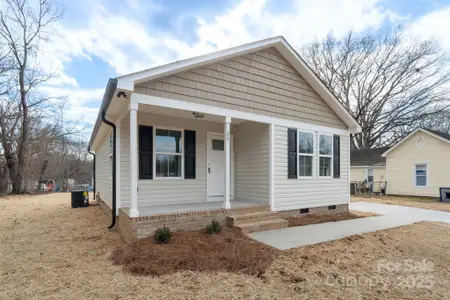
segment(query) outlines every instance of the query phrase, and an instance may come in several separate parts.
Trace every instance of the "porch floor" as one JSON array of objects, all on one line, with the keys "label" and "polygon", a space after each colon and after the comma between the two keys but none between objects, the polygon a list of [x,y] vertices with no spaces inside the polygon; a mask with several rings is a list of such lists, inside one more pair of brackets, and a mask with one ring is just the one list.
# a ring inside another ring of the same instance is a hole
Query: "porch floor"
[{"label": "porch floor", "polygon": [[[139,206],[139,216],[150,216],[163,214],[180,213],[198,211],[202,211],[215,210],[223,208],[223,201],[215,201],[213,202],[201,202],[191,203],[175,204],[157,205]],[[270,205],[268,203],[260,202],[248,202],[236,200],[230,201],[231,209],[249,207],[266,206]],[[122,208],[123,211],[129,216],[129,208]]]}]

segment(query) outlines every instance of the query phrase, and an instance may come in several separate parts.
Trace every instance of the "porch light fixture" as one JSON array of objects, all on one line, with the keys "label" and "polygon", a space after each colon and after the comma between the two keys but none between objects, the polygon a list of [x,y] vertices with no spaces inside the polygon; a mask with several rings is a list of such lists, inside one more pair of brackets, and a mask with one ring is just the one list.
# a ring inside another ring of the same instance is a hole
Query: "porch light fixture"
[{"label": "porch light fixture", "polygon": [[194,118],[199,119],[200,119],[204,117],[204,114],[202,113],[196,112],[191,113],[193,114]]}]

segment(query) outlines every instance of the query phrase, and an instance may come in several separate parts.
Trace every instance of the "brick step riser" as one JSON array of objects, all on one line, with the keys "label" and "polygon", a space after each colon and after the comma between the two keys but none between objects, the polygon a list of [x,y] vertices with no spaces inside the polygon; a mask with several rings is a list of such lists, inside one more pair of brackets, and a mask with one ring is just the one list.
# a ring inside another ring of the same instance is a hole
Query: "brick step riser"
[{"label": "brick step riser", "polygon": [[278,224],[272,224],[264,226],[257,226],[253,227],[243,228],[235,227],[240,229],[242,233],[250,233],[262,231],[271,230],[280,229],[288,227],[286,224],[282,223]]},{"label": "brick step riser", "polygon": [[230,210],[230,214],[240,215],[245,214],[252,213],[256,213],[261,212],[261,213],[270,211],[270,206],[256,206],[254,207],[238,208],[232,209]]},{"label": "brick step riser", "polygon": [[227,216],[226,223],[231,226],[240,224],[245,223],[259,221],[274,219],[279,218],[278,214],[276,213],[269,213],[271,214],[267,214],[256,216],[244,216],[246,215],[238,216]]},{"label": "brick step riser", "polygon": [[269,218],[268,223],[257,223],[263,221],[267,221],[265,220],[260,220],[252,222],[243,223],[232,226],[231,227],[236,229],[239,230],[244,233],[248,233],[262,231],[277,229],[287,228],[288,226],[288,221],[287,221],[283,219],[270,219]]}]

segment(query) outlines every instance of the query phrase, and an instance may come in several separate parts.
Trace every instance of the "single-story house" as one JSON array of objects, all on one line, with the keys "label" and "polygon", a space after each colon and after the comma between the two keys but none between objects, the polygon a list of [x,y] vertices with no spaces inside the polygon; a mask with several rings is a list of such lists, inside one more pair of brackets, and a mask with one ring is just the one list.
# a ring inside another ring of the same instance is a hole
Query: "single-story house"
[{"label": "single-story house", "polygon": [[388,183],[387,194],[394,195],[405,195],[435,197],[440,197],[440,188],[446,188],[450,187],[450,134],[428,129],[417,128],[381,155],[386,158],[386,175]]},{"label": "single-story house", "polygon": [[351,163],[350,181],[355,182],[382,182],[386,181],[386,158],[381,155],[390,148],[388,147],[379,147],[381,148],[362,149],[352,150],[350,155]]},{"label": "single-story house", "polygon": [[133,73],[109,80],[89,144],[89,150],[95,152],[95,188],[101,206],[112,215],[112,227],[117,221],[118,229],[127,241],[151,235],[157,227],[167,226],[173,229],[191,229],[203,227],[213,219],[250,231],[286,227],[287,221],[277,218],[278,212],[286,214],[341,212],[348,210],[350,169],[349,135],[360,131],[359,124],[329,90],[283,37],[275,37]]}]

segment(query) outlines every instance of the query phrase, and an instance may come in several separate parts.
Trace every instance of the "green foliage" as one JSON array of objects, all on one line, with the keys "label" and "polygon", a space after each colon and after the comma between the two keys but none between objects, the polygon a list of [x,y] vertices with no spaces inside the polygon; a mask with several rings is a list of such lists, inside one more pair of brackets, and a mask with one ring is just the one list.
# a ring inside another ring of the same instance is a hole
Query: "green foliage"
[{"label": "green foliage", "polygon": [[155,229],[154,238],[157,243],[163,244],[167,244],[171,238],[173,233],[172,232],[169,227],[164,226],[164,227]]},{"label": "green foliage", "polygon": [[219,221],[217,220],[212,220],[211,224],[206,227],[206,229],[207,233],[212,234],[220,233],[222,228],[222,227]]}]

